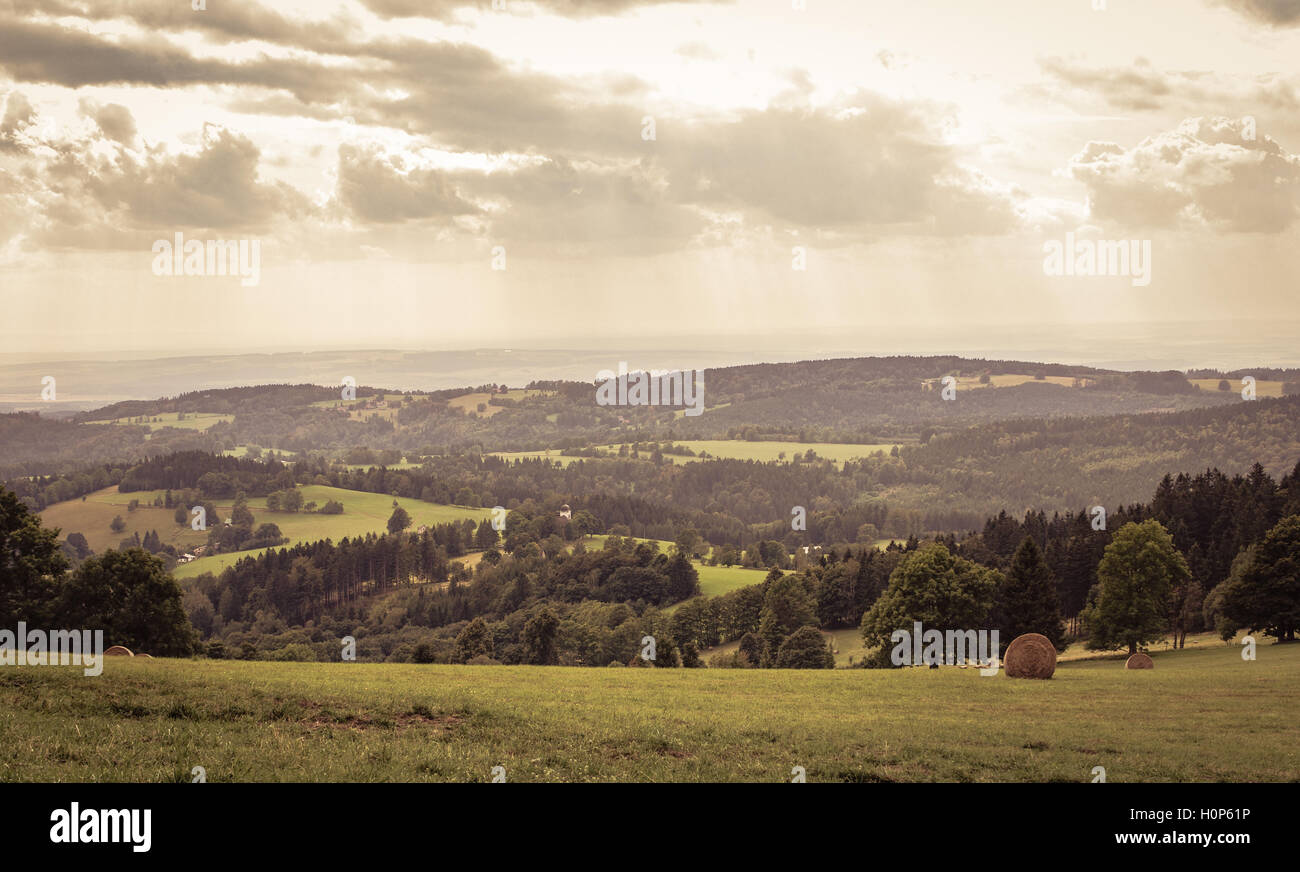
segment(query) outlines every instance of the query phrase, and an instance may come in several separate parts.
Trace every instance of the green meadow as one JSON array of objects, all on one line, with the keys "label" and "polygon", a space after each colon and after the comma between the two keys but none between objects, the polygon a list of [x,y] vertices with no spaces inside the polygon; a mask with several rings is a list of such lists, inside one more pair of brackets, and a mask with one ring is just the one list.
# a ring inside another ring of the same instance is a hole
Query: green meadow
[{"label": "green meadow", "polygon": [[206,430],[218,423],[227,422],[233,422],[235,416],[231,414],[201,413],[190,412],[184,413],[184,419],[178,419],[181,413],[173,412],[163,412],[153,415],[146,416],[149,420],[143,423],[133,423],[129,417],[125,417],[103,422],[124,425],[148,427],[151,431],[166,427],[191,430]]},{"label": "green meadow", "polygon": [[[272,512],[266,509],[265,498],[250,498],[247,503],[258,524],[270,522],[278,525],[291,546],[298,543],[331,539],[335,541],[368,533],[385,533],[395,500],[412,518],[411,530],[420,526],[472,519],[477,522],[491,516],[491,509],[433,504],[414,499],[342,489],[328,486],[311,485],[300,487],[304,502],[314,501],[321,507],[329,500],[341,501],[345,511],[338,515],[297,512]],[[217,571],[256,551],[201,558],[178,567],[174,573],[177,578],[187,578],[209,571]],[[234,501],[217,501],[218,512],[229,509]]]},{"label": "green meadow", "polygon": [[[768,462],[781,460],[790,461],[797,455],[804,455],[811,449],[818,457],[838,462],[866,457],[878,452],[888,455],[896,445],[901,447],[901,443],[806,443],[781,441],[703,440],[687,440],[673,443],[689,448],[698,455],[704,452],[715,458],[750,460]],[[666,454],[679,463],[700,459]],[[606,447],[618,451],[618,445]]]},{"label": "green meadow", "polygon": [[[767,462],[778,461],[790,461],[797,455],[803,456],[811,449],[821,458],[839,462],[866,457],[878,452],[889,454],[896,445],[901,447],[902,443],[806,443],[782,441],[706,440],[682,440],[672,444],[691,448],[697,456],[667,454],[663,456],[677,464],[700,460],[699,453],[706,452],[713,458],[752,460]],[[499,452],[495,455],[508,459],[545,458],[567,465],[582,458],[562,455],[558,450],[541,450],[537,451]],[[617,456],[620,444],[595,446],[610,456]],[[649,453],[641,452],[641,457],[648,460]]]},{"label": "green meadow", "polygon": [[803,766],[808,782],[993,781],[1091,782],[1093,766],[1105,766],[1108,782],[1167,781],[1233,782],[1300,781],[1300,645],[1260,645],[1256,662],[1244,662],[1237,647],[1221,646],[1156,654],[1153,671],[1129,671],[1117,660],[1063,662],[1050,681],[1019,680],[953,668],[825,671],[529,667],[110,659],[101,677],[85,677],[77,667],[0,667],[0,781],[190,781],[193,766],[204,766],[209,781],[490,781],[494,766],[504,767],[507,781],[789,781],[793,767]]},{"label": "green meadow", "polygon": [[[476,522],[491,515],[491,509],[433,504],[418,500],[317,485],[300,487],[305,502],[315,501],[321,507],[330,499],[343,503],[344,513],[337,515],[300,512],[272,512],[266,509],[266,498],[250,498],[247,502],[257,524],[276,523],[291,544],[385,532],[395,499],[413,518],[412,528],[473,518]],[[117,547],[120,541],[137,531],[142,537],[149,529],[156,529],[163,542],[189,549],[207,542],[207,534],[176,524],[173,510],[148,506],[161,490],[122,494],[114,487],[94,492],[83,502],[79,499],[52,505],[40,514],[44,525],[61,527],[63,537],[72,532],[83,532],[95,553]],[[218,572],[242,558],[259,552],[249,551],[209,556],[175,567],[174,576],[184,579],[209,571]],[[113,533],[109,527],[114,516],[120,515],[128,526],[122,533]],[[228,516],[233,499],[213,501],[223,519]],[[131,499],[139,499],[141,507],[132,512],[126,508]]]},{"label": "green meadow", "polygon": [[698,573],[701,593],[710,596],[720,595],[744,587],[762,583],[769,570],[752,569],[734,566],[712,566],[698,563],[694,564]]},{"label": "green meadow", "polygon": [[[1284,395],[1284,382],[1275,380],[1256,380],[1256,397],[1280,397]],[[1221,379],[1188,379],[1191,383],[1204,391],[1218,391]],[[1240,394],[1244,387],[1240,378],[1228,378],[1229,389],[1226,393]]]}]

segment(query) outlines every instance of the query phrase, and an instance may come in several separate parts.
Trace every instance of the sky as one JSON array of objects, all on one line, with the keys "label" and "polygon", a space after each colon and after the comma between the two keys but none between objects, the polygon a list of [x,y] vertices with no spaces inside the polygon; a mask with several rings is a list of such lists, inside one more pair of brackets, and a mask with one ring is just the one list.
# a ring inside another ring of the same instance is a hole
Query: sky
[{"label": "sky", "polygon": [[[782,348],[881,350],[1014,350],[1017,335],[1049,356],[1056,342],[1112,342],[1104,357],[1171,358],[1182,323],[1208,365],[1219,341],[1235,350],[1285,348],[1300,322],[1300,0],[990,0],[661,2],[657,0],[292,0],[0,0],[0,348],[9,353],[265,351],[348,348],[600,347],[743,347],[755,336]],[[1119,243],[1150,256],[1110,275],[1056,275],[1045,264],[1051,246]],[[177,233],[183,241],[243,243],[247,270],[242,275],[168,274]]]}]

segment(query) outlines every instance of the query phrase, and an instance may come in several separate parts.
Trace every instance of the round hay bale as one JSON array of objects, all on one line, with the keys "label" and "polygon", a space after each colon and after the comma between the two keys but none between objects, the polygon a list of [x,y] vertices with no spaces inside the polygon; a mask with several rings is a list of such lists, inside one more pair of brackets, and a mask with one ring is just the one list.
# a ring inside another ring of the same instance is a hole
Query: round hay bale
[{"label": "round hay bale", "polygon": [[1054,673],[1056,662],[1056,650],[1048,638],[1038,633],[1029,633],[1016,637],[1008,647],[1003,658],[1003,665],[1007,676],[1017,678],[1050,679]]},{"label": "round hay bale", "polygon": [[135,655],[128,648],[119,645],[115,645],[104,651],[104,656],[125,656],[132,657]]},{"label": "round hay bale", "polygon": [[1134,654],[1127,659],[1125,666],[1126,669],[1152,669],[1154,665],[1151,657],[1144,653],[1139,652]]},{"label": "round hay bale", "polygon": [[154,659],[146,653],[135,654],[134,656],[145,659]]}]

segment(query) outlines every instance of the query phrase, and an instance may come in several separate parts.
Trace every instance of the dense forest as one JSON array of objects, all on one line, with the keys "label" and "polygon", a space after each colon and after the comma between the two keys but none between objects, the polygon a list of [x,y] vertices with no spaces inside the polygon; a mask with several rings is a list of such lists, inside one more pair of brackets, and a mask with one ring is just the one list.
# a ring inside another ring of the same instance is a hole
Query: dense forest
[{"label": "dense forest", "polygon": [[[586,511],[558,528],[554,512],[529,505],[509,512],[503,530],[471,522],[269,550],[187,583],[184,595],[157,558],[135,548],[87,557],[71,568],[56,539],[12,492],[0,492],[0,530],[5,540],[1,613],[16,620],[63,614],[113,627],[119,636],[164,652],[287,659],[331,659],[342,634],[356,639],[364,659],[492,663],[638,664],[638,647],[650,636],[658,647],[657,666],[702,666],[702,649],[738,641],[735,651],[713,657],[710,666],[833,666],[817,631],[859,626],[866,636],[898,619],[899,585],[912,578],[970,578],[983,614],[1010,633],[1022,629],[1035,583],[1043,630],[1063,643],[1081,634],[1111,644],[1099,630],[1108,578],[1102,575],[1116,543],[1145,534],[1164,538],[1181,575],[1160,600],[1153,621],[1179,635],[1213,627],[1231,633],[1239,625],[1267,627],[1270,634],[1293,634],[1296,590],[1285,566],[1300,545],[1300,464],[1276,482],[1258,463],[1246,475],[1228,476],[1216,470],[1163,477],[1149,502],[1118,508],[1100,520],[1086,509],[1049,518],[1033,511],[1020,520],[1001,512],[971,536],[941,536],[926,544],[913,537],[903,546],[827,548],[811,559],[770,540],[748,550],[752,561],[773,567],[763,582],[716,597],[698,597],[698,573],[690,557],[707,548],[700,540],[662,554],[657,544],[611,535],[599,550],[587,550],[587,537],[603,525]],[[458,558],[472,550],[483,553],[472,571]],[[222,463],[231,474],[257,465]],[[131,592],[135,583],[147,584],[148,597]]]},{"label": "dense forest", "polygon": [[[629,611],[618,613],[646,631],[658,625],[674,651],[696,651],[755,634],[770,660],[801,625],[829,629],[855,627],[888,586],[901,560],[921,546],[918,540],[887,548],[831,548],[787,574],[780,569],[793,563],[783,548],[769,560],[774,569],[763,583],[716,597],[696,598],[695,570],[679,548],[669,558],[653,544],[612,536],[601,551],[588,553],[580,537],[571,552],[541,513],[511,517],[502,543],[491,528],[449,525],[445,535],[432,531],[283,549],[245,560],[220,575],[200,577],[186,594],[186,610],[205,637],[231,646],[277,644],[300,635],[311,622],[352,621],[359,638],[369,638],[373,657],[404,657],[403,643],[417,637],[441,641],[440,656],[451,656],[453,638],[473,619],[484,618],[511,662],[525,662],[518,631],[539,609],[549,608],[567,629],[560,639],[602,634],[582,625],[585,603],[624,603]],[[1000,573],[1013,574],[1017,554],[1028,539],[1037,546],[1053,591],[1054,609],[1067,618],[1078,619],[1098,584],[1097,569],[1117,530],[1152,519],[1168,530],[1191,572],[1178,609],[1184,632],[1215,626],[1204,606],[1231,575],[1235,560],[1287,517],[1300,514],[1300,466],[1276,482],[1258,464],[1245,476],[1229,477],[1217,471],[1163,478],[1149,503],[1121,507],[1108,515],[1101,529],[1086,510],[1048,517],[1036,511],[1019,520],[999,512],[974,535],[934,540],[956,557]],[[559,662],[595,664],[628,657],[628,650],[573,648],[561,641]],[[453,560],[457,548],[487,547],[487,555],[472,573]],[[781,617],[780,630],[763,623],[765,604]],[[669,615],[659,615],[661,607],[684,601]],[[640,637],[630,631],[618,637],[628,644]]]}]

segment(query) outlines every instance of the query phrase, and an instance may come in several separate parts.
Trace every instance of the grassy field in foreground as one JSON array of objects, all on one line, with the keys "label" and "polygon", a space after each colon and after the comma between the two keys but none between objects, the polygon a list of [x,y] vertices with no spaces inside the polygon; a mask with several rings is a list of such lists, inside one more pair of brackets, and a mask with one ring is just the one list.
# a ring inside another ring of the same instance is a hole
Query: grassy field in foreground
[{"label": "grassy field in foreground", "polygon": [[191,767],[204,765],[209,781],[488,781],[493,766],[505,766],[508,781],[784,781],[796,765],[806,767],[808,781],[1090,781],[1092,766],[1106,766],[1108,781],[1292,781],[1300,779],[1300,645],[1262,645],[1253,663],[1229,647],[1158,654],[1152,671],[1126,671],[1115,661],[1064,663],[1050,682],[981,677],[975,670],[669,670],[279,663],[231,661],[111,660],[100,678],[84,678],[78,668],[0,667],[0,781],[189,781]]}]

